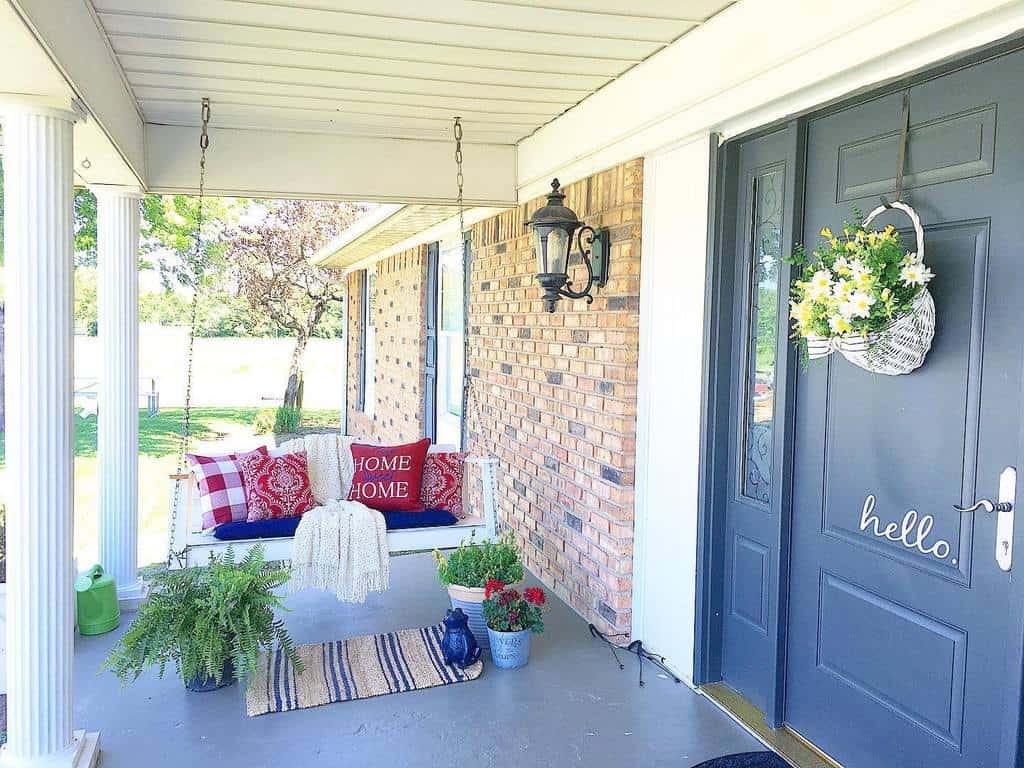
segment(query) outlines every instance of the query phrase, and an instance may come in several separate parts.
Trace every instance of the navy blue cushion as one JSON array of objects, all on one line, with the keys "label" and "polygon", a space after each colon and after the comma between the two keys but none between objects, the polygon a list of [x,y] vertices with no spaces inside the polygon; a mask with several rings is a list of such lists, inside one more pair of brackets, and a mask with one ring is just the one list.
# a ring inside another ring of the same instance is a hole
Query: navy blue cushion
[{"label": "navy blue cushion", "polygon": [[214,536],[220,540],[242,540],[258,538],[280,538],[293,536],[302,517],[290,517],[249,522],[241,521],[222,524],[215,529]]},{"label": "navy blue cushion", "polygon": [[[242,540],[260,538],[285,538],[293,536],[302,517],[292,517],[249,522],[235,522],[223,524],[215,529],[214,536],[221,541]],[[388,530],[395,530],[445,526],[454,524],[458,521],[449,511],[437,509],[428,509],[422,512],[392,511],[382,512]]]},{"label": "navy blue cushion", "polygon": [[387,530],[398,530],[452,525],[458,521],[448,510],[438,509],[427,509],[421,512],[395,511],[385,511],[381,513],[385,519]]}]

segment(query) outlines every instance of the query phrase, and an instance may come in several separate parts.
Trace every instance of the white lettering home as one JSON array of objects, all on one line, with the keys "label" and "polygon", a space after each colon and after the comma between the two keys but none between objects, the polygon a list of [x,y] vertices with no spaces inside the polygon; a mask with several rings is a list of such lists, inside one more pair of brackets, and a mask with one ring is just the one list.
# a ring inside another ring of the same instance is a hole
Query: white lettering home
[{"label": "white lettering home", "polygon": [[409,495],[409,483],[405,481],[392,481],[386,483],[382,482],[354,483],[350,497],[352,500],[404,498]]},{"label": "white lettering home", "polygon": [[930,515],[919,516],[918,512],[912,509],[906,512],[901,522],[889,522],[883,527],[879,517],[874,513],[875,495],[867,495],[862,511],[860,531],[870,530],[875,536],[899,543],[908,548],[944,560],[949,556],[951,548],[946,540],[938,540],[929,546],[926,541],[934,526],[934,517]]},{"label": "white lettering home", "polygon": [[369,456],[361,456],[355,460],[354,467],[356,471],[367,471],[371,472],[392,471],[406,471],[411,469],[412,461],[411,456],[406,455],[380,456],[373,455]]}]

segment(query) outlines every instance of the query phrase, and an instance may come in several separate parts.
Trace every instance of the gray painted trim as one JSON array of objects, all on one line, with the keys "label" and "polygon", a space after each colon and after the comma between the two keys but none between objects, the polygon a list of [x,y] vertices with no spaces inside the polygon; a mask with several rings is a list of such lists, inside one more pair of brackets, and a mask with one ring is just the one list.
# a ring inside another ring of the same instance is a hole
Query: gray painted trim
[{"label": "gray painted trim", "polygon": [[694,657],[693,662],[693,681],[697,685],[713,682],[720,678],[721,630],[720,612],[716,615],[715,605],[719,603],[715,586],[714,529],[715,472],[717,445],[718,402],[720,333],[718,327],[722,313],[719,309],[722,276],[720,246],[722,240],[719,223],[722,219],[726,153],[720,148],[721,134],[714,133],[710,135],[709,148],[711,173],[709,181],[706,265],[704,349],[702,372],[698,501],[697,556]]},{"label": "gray painted trim", "polygon": [[432,242],[427,247],[426,282],[424,316],[425,344],[423,395],[424,435],[436,444],[437,438],[437,375],[438,353],[438,306],[440,297],[439,258],[440,242]]},{"label": "gray painted trim", "polygon": [[[769,705],[764,717],[770,727],[777,728],[783,726],[785,709],[787,644],[788,640],[789,579],[794,477],[794,448],[796,384],[799,373],[799,355],[787,332],[781,332],[777,341],[776,388],[782,395],[775,403],[774,423],[779,426],[772,465],[779,468],[779,485],[772,501],[772,511],[779,521],[778,537],[774,545],[779,558],[772,566],[777,578],[775,586],[775,609],[769,615],[769,636],[775,635],[775,643],[772,651],[774,674],[769,687]],[[807,126],[808,120],[794,120],[789,127],[791,143],[785,160],[792,171],[787,177],[784,195],[785,205],[789,212],[782,241],[782,253],[791,254],[802,233]],[[784,261],[780,266],[780,287],[778,316],[784,319],[784,330],[789,329],[789,287],[792,277],[792,267]]]}]

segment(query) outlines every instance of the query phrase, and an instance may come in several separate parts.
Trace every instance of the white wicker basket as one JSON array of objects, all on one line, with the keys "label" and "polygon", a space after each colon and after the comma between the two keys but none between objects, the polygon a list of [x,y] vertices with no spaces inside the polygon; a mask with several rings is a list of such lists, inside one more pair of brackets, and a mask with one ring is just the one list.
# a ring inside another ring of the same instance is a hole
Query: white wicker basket
[{"label": "white wicker basket", "polygon": [[[929,290],[925,286],[915,299],[910,310],[884,329],[864,336],[858,334],[832,339],[816,337],[808,338],[808,353],[811,360],[837,351],[853,364],[871,372],[889,375],[907,374],[921,366],[931,346],[935,329],[935,305]],[[875,208],[864,221],[864,226],[868,225],[879,215],[890,208],[902,211],[910,218],[915,230],[918,257],[923,261],[925,253],[924,233],[919,217],[912,207],[901,201]]]}]

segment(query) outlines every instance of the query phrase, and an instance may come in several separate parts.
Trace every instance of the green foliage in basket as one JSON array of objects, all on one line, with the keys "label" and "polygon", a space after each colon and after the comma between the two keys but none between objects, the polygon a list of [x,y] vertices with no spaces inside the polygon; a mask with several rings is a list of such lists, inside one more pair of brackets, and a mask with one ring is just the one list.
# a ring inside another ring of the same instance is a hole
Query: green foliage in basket
[{"label": "green foliage in basket", "polygon": [[282,406],[277,409],[275,417],[275,421],[273,429],[275,435],[290,434],[297,432],[302,422],[302,408],[295,406]]},{"label": "green foliage in basket", "polygon": [[[879,231],[846,221],[840,233],[834,234],[828,227],[821,229],[819,246],[809,256],[802,245],[785,261],[798,267],[790,296],[790,314],[794,322],[794,336],[804,344],[809,337],[828,338],[881,331],[912,308],[913,302],[934,276],[916,252],[906,250],[899,234],[891,225]],[[860,211],[854,210],[854,216],[860,219]]]},{"label": "green foliage in basket", "polygon": [[510,534],[495,541],[485,540],[477,543],[474,531],[468,543],[465,542],[446,556],[436,549],[433,554],[437,566],[439,579],[444,586],[457,585],[468,587],[484,588],[489,580],[497,580],[507,584],[515,583],[522,580],[524,572],[514,540]]},{"label": "green foliage in basket", "polygon": [[273,432],[276,419],[276,413],[274,409],[266,408],[258,410],[253,420],[253,429],[256,434],[261,435],[269,434]]},{"label": "green foliage in basket", "polygon": [[237,679],[252,679],[262,650],[276,644],[287,655],[299,675],[303,667],[290,636],[281,620],[275,617],[275,610],[284,608],[275,590],[287,582],[290,575],[288,571],[265,561],[262,547],[252,549],[238,562],[231,547],[221,556],[212,555],[208,566],[156,572],[149,579],[149,594],[130,626],[102,665],[126,684],[138,678],[146,667],[156,666],[162,678],[168,665],[173,663],[183,683],[198,677],[212,677],[220,683],[225,662],[232,661]]}]

